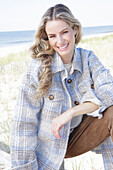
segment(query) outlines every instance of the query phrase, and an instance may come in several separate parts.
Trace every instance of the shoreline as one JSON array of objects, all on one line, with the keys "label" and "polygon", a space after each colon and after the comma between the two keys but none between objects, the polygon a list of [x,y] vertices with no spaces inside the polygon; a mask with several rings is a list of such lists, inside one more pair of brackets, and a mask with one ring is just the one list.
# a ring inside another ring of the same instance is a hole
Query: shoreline
[{"label": "shoreline", "polygon": [[[18,45],[16,44],[12,46],[0,47],[0,57],[8,57],[6,56],[12,53],[16,54],[25,50],[29,50],[29,49],[33,43],[34,42],[30,43],[22,44]],[[89,35],[84,36],[86,35],[82,36],[82,39],[80,40],[88,39],[96,37],[99,38],[97,37],[102,37],[110,35],[113,35],[113,32],[108,32],[110,33],[102,33]]]},{"label": "shoreline", "polygon": [[91,38],[98,37],[96,38],[101,37],[112,35],[113,35],[113,32],[109,32],[105,33],[101,33],[97,34],[87,35],[82,36],[82,40],[83,39]]}]

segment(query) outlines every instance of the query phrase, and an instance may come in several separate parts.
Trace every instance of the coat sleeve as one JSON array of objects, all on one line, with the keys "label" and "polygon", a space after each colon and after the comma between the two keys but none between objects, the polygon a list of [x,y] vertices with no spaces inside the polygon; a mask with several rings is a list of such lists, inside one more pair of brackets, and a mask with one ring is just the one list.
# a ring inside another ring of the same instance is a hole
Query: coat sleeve
[{"label": "coat sleeve", "polygon": [[[38,84],[38,78],[37,73],[32,71],[32,72],[29,70],[25,75],[22,82],[20,89],[16,107],[16,109],[13,121],[12,130],[11,129],[10,147],[11,159],[12,169],[18,170],[31,169],[37,170],[38,169],[38,165],[37,160],[35,153],[35,149],[37,145],[38,122],[38,116],[40,113],[42,105],[42,101],[39,102],[36,96],[36,91]],[[32,70],[34,66],[30,66],[30,69]]]},{"label": "coat sleeve", "polygon": [[91,102],[99,106],[99,109],[93,112],[89,113],[86,114],[89,116],[98,117],[99,119],[103,117],[101,113],[100,115],[100,109],[104,109],[102,110],[106,109],[105,105],[104,107],[103,104],[98,98],[92,89],[90,87],[90,90],[89,88],[83,97],[81,101],[81,103],[90,102]]},{"label": "coat sleeve", "polygon": [[110,75],[109,70],[104,67],[98,58],[98,56],[97,58],[93,52],[90,52],[88,60],[89,62],[89,67],[92,79],[94,83],[94,90],[96,95],[100,101],[101,101],[102,105],[99,110],[100,114],[101,113],[106,109],[112,105],[113,105],[113,77]]}]

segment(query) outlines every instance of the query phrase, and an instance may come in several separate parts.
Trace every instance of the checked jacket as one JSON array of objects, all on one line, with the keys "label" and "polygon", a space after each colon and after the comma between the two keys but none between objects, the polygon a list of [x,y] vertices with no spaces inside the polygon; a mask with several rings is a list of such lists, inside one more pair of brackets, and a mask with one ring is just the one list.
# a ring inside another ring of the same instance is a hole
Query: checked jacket
[{"label": "checked jacket", "polygon": [[[11,162],[13,170],[58,170],[62,163],[65,156],[68,141],[70,132],[70,126],[71,122],[67,123],[60,131],[62,139],[58,139],[54,137],[51,131],[51,127],[52,119],[58,116],[64,112],[68,109],[72,107],[73,103],[75,103],[75,106],[84,102],[90,101],[101,106],[97,111],[87,114],[94,116],[102,117],[102,112],[107,108],[113,104],[113,78],[110,74],[108,70],[103,66],[99,60],[92,51],[90,51],[80,48],[75,47],[75,51],[71,69],[69,76],[67,73],[60,57],[57,53],[54,53],[51,67],[52,69],[52,85],[50,89],[48,94],[39,101],[36,96],[36,91],[39,84],[38,76],[41,69],[41,62],[37,59],[32,59],[31,63],[29,64],[28,69],[23,78],[22,84],[21,84],[17,102],[11,133],[10,147],[11,153]],[[113,163],[112,158],[108,156],[108,151],[113,150],[113,144],[108,142],[107,143],[103,143],[102,152],[104,160],[104,164],[107,170],[108,162]]]}]

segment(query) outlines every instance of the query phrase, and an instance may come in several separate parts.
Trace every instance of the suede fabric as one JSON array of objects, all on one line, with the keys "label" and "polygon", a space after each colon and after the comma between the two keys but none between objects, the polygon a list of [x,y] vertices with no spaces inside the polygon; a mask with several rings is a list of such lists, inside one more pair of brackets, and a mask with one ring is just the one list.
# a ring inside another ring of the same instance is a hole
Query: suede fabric
[{"label": "suede fabric", "polygon": [[100,119],[93,117],[90,116],[84,120],[82,122],[78,127],[74,129],[72,133],[70,135],[67,150],[65,157],[65,158],[69,158],[77,156],[82,154],[93,149],[99,145],[111,135],[112,141],[113,143],[113,106],[111,106],[103,112],[103,118]]}]

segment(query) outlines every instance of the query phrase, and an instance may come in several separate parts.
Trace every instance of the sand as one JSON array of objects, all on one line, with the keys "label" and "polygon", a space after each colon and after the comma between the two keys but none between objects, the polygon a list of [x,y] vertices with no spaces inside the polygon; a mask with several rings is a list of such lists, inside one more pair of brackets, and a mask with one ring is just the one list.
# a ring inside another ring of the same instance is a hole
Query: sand
[{"label": "sand", "polygon": [[23,45],[17,45],[5,47],[0,48],[0,57],[4,57],[11,53],[16,53],[16,54],[21,51],[23,51],[30,48],[31,44],[25,44]]}]

